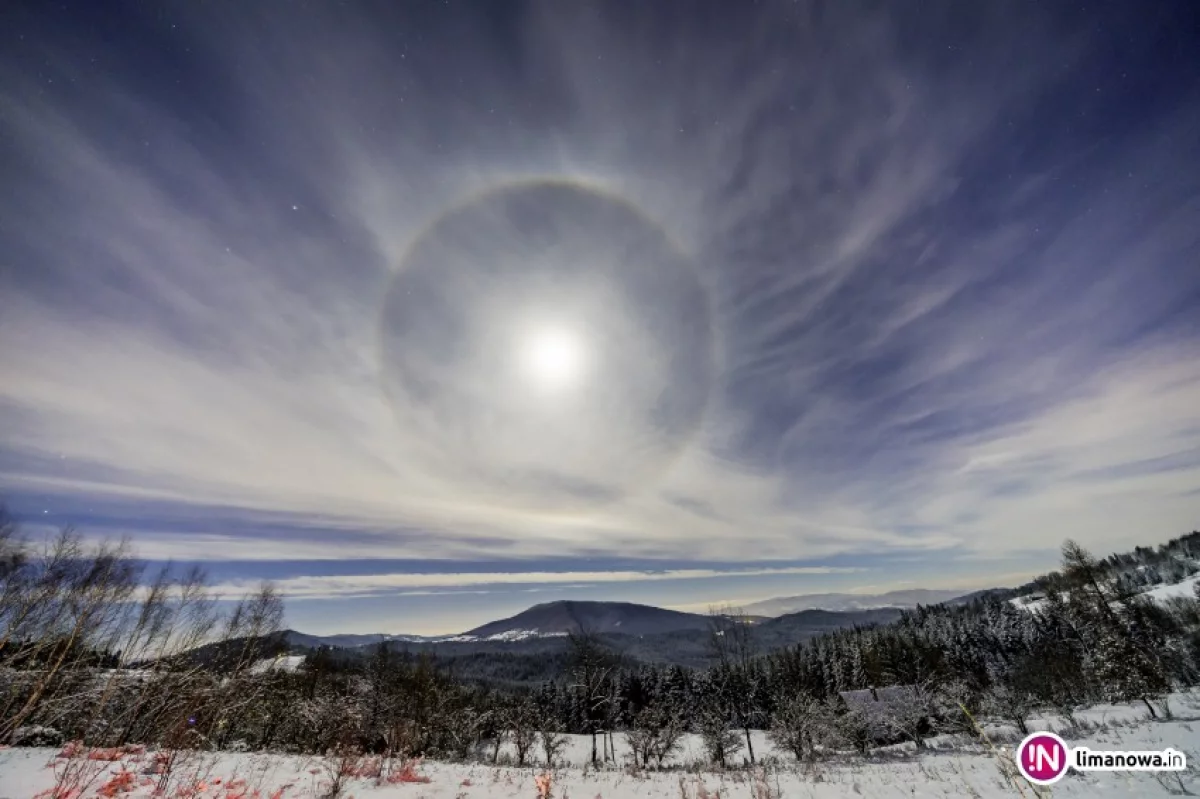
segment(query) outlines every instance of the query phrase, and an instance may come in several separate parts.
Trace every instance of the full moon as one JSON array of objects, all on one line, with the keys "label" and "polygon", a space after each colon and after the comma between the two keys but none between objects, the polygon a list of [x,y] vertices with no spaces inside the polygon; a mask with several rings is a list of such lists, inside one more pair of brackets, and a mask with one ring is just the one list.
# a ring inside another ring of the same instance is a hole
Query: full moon
[{"label": "full moon", "polygon": [[555,327],[537,328],[526,334],[518,348],[521,371],[528,381],[541,390],[558,392],[576,386],[583,375],[584,358],[582,345],[578,337],[568,330]]}]

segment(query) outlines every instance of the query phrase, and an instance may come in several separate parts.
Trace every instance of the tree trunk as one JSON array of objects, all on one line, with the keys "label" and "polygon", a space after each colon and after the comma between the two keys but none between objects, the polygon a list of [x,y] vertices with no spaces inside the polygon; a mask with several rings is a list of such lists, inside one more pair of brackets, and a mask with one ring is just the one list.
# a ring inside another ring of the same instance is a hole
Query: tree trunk
[{"label": "tree trunk", "polygon": [[748,725],[743,727],[750,763],[752,765],[756,764],[754,751],[751,738],[751,732]]},{"label": "tree trunk", "polygon": [[1147,707],[1150,713],[1152,719],[1156,720],[1158,716],[1152,704],[1147,697],[1143,696],[1142,700]]}]

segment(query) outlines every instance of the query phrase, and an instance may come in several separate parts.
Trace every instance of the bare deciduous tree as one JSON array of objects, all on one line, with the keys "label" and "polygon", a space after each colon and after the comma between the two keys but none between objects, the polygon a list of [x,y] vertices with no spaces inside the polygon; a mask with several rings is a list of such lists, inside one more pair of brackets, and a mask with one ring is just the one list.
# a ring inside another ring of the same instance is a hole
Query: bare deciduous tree
[{"label": "bare deciduous tree", "polygon": [[799,763],[813,760],[817,742],[828,736],[828,731],[833,722],[828,706],[808,694],[796,694],[783,703],[776,711],[768,736],[774,745],[793,754]]},{"label": "bare deciduous tree", "polygon": [[913,685],[897,686],[889,689],[884,704],[881,720],[885,731],[912,741],[918,750],[925,749],[925,737],[932,730],[929,721],[935,714],[934,694],[928,683],[918,683]]},{"label": "bare deciduous tree", "polygon": [[539,739],[546,766],[552,768],[570,740],[565,735],[551,730],[544,729],[539,731]]},{"label": "bare deciduous tree", "polygon": [[719,667],[728,670],[729,688],[729,706],[737,725],[742,731],[750,763],[755,765],[755,756],[750,730],[755,720],[751,692],[751,672],[758,652],[753,631],[753,621],[742,609],[729,606],[709,609],[710,628],[709,647]]},{"label": "bare deciduous tree", "polygon": [[523,767],[526,763],[529,754],[537,741],[537,716],[536,709],[529,699],[522,697],[507,707],[506,722],[516,754],[517,765]]},{"label": "bare deciduous tree", "polygon": [[606,718],[611,696],[609,685],[614,665],[612,656],[603,646],[597,634],[581,625],[578,630],[569,634],[572,689],[579,697],[585,711],[587,730],[591,737],[591,763],[598,766],[597,736],[600,732],[600,724]]},{"label": "bare deciduous tree", "polygon": [[723,768],[728,767],[729,761],[743,747],[743,741],[738,732],[731,729],[724,706],[710,706],[701,710],[697,724],[699,733],[710,762]]},{"label": "bare deciduous tree", "polygon": [[685,729],[678,716],[668,708],[658,704],[652,704],[644,707],[635,714],[627,734],[627,738],[634,760],[634,765],[645,768],[649,767],[652,759],[661,768],[665,760],[678,748]]}]

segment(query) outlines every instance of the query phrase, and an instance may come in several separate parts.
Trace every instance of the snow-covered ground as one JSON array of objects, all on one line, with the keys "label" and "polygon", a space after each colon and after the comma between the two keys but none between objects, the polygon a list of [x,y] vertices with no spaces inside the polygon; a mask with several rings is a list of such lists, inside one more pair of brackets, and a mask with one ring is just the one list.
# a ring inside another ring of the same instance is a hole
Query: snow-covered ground
[{"label": "snow-covered ground", "polygon": [[511,630],[483,637],[467,634],[453,635],[427,639],[429,641],[444,643],[455,642],[508,642],[521,641],[533,638],[544,638],[567,637],[567,632],[544,632],[535,629],[531,630]]},{"label": "snow-covered ground", "polygon": [[304,655],[289,655],[268,659],[260,660],[254,663],[249,670],[253,673],[264,673],[268,671],[280,671],[293,672],[297,671],[306,659]]},{"label": "snow-covered ground", "polygon": [[1200,579],[1200,575],[1196,575],[1186,578],[1176,584],[1166,585],[1161,585],[1149,590],[1144,593],[1157,601],[1161,601],[1171,597],[1193,597],[1195,586]]},{"label": "snow-covered ground", "polygon": [[1046,600],[1039,596],[1017,596],[1008,601],[1016,607],[1035,612],[1039,610],[1044,605]]},{"label": "snow-covered ground", "polygon": [[[695,799],[760,799],[800,797],[972,797],[1036,796],[1027,783],[1018,788],[1004,780],[998,760],[978,746],[947,736],[931,740],[931,751],[918,757],[909,745],[882,750],[867,760],[839,756],[807,770],[797,768],[788,757],[773,750],[763,734],[754,733],[755,751],[768,765],[759,771],[735,770],[720,774],[700,770],[700,740],[689,736],[669,771],[638,773],[618,765],[595,771],[583,767],[590,755],[590,738],[573,735],[561,765],[547,772],[545,768],[443,763],[421,763],[408,775],[418,779],[388,783],[370,778],[352,778],[344,787],[345,797],[392,799],[534,799],[539,796],[536,780],[548,774],[554,799]],[[333,762],[322,758],[266,754],[193,754],[175,766],[167,798],[203,799],[308,799],[325,795]],[[0,799],[29,799],[51,788],[68,762],[85,765],[91,780],[79,797],[109,796],[142,799],[152,796],[158,778],[145,775],[154,753],[128,755],[120,762],[65,760],[56,749],[8,749],[0,751]],[[1145,706],[1101,706],[1079,714],[1088,733],[1065,733],[1071,744],[1085,743],[1095,749],[1151,750],[1171,747],[1185,753],[1192,765],[1200,755],[1200,697],[1175,695],[1172,704],[1177,720],[1148,722]],[[1053,788],[1053,796],[1150,797],[1200,789],[1193,766],[1177,783],[1174,776],[1129,773],[1071,774]],[[993,726],[989,729],[998,746],[1013,747],[1012,731]],[[1060,720],[1035,718],[1030,727],[1064,730]],[[618,735],[617,756],[624,757],[627,749]]]}]

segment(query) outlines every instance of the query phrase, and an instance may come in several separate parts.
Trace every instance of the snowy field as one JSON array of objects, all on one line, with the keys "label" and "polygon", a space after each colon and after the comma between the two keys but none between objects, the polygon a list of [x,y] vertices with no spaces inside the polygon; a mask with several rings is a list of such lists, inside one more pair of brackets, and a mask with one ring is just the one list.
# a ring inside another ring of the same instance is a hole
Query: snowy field
[{"label": "snowy field", "polygon": [[[597,771],[585,768],[590,752],[590,738],[575,735],[556,768],[422,762],[403,775],[396,768],[392,782],[363,776],[345,780],[342,797],[393,799],[538,799],[539,781],[549,776],[549,794],[557,799],[631,799],[638,797],[685,799],[773,799],[777,797],[963,797],[1040,796],[1022,781],[1019,786],[1005,779],[1001,762],[983,746],[945,735],[930,741],[931,751],[918,756],[909,744],[876,751],[869,759],[835,756],[803,770],[770,746],[764,735],[756,734],[754,746],[765,767],[717,773],[703,769],[699,739],[689,736],[669,770],[643,773],[612,764]],[[1053,796],[1144,797],[1200,793],[1193,764],[1200,755],[1200,698],[1179,694],[1172,698],[1173,721],[1149,721],[1145,706],[1100,706],[1079,714],[1083,731],[1065,730],[1061,719],[1032,718],[1030,728],[1059,730],[1072,744],[1085,743],[1095,749],[1179,749],[1189,757],[1189,772],[1179,775],[1125,774],[1072,774],[1053,787]],[[331,759],[271,754],[193,753],[176,764],[164,796],[170,799],[315,799],[328,794],[331,775],[340,767]],[[76,799],[154,796],[160,777],[150,775],[155,753],[129,753],[112,762],[62,758],[58,749],[7,749],[0,751],[0,799],[30,799],[55,787],[56,774],[78,771]],[[1002,750],[1011,750],[1017,740],[1013,730],[989,725],[989,735]],[[622,758],[628,749],[617,735],[617,755]]]}]

